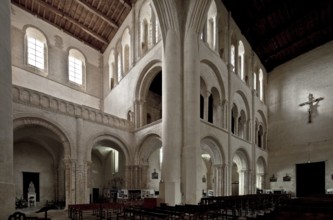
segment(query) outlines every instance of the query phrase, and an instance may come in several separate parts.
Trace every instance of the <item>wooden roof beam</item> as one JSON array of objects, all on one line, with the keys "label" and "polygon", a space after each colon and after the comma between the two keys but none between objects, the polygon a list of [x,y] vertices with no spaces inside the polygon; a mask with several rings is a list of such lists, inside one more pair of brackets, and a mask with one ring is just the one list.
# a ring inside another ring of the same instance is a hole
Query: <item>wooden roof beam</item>
[{"label": "wooden roof beam", "polygon": [[129,3],[125,0],[119,0],[120,2],[121,3],[127,8],[131,9],[131,7],[130,3]]},{"label": "wooden roof beam", "polygon": [[112,20],[103,14],[95,8],[85,2],[81,0],[75,0],[78,4],[82,5],[86,10],[90,11],[90,12],[95,14],[106,22],[111,26],[117,29],[119,29],[119,27],[116,23],[116,22]]},{"label": "wooden roof beam", "polygon": [[37,2],[41,5],[48,9],[52,11],[57,15],[60,16],[73,24],[80,27],[83,31],[92,36],[101,42],[107,45],[109,42],[105,39],[103,38],[99,35],[93,32],[85,26],[80,23],[67,15],[58,9],[52,6],[52,5],[45,2],[41,0],[34,0]]}]

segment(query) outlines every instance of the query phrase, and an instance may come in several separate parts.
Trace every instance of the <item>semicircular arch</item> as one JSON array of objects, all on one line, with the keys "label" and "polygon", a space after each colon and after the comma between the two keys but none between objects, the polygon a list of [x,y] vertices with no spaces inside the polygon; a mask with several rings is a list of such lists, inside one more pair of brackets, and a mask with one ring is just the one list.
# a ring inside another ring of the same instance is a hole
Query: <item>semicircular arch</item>
[{"label": "semicircular arch", "polygon": [[90,138],[85,149],[87,149],[86,154],[86,159],[87,161],[91,161],[91,155],[92,149],[96,146],[100,144],[108,146],[111,144],[113,149],[120,151],[125,154],[124,155],[125,159],[125,163],[126,165],[130,164],[132,157],[129,150],[126,145],[121,139],[121,138],[113,134],[104,132],[99,134],[98,134]]},{"label": "semicircular arch", "polygon": [[162,70],[162,65],[160,60],[153,60],[150,62],[145,66],[141,72],[137,82],[137,84],[135,92],[136,96],[136,100],[145,100],[145,96],[146,98],[149,90],[149,88],[156,75]]},{"label": "semicircular arch", "polygon": [[149,158],[152,153],[162,147],[162,140],[160,136],[156,134],[149,134],[144,137],[143,137],[135,154],[135,160],[136,164],[147,164]]},{"label": "semicircular arch", "polygon": [[21,114],[19,115],[14,115],[13,126],[13,130],[14,132],[19,129],[22,128],[26,128],[33,127],[37,125],[43,127],[52,132],[58,137],[60,141],[64,148],[64,159],[66,159],[70,158],[76,155],[71,155],[71,146],[73,146],[72,142],[70,139],[68,134],[66,134],[65,129],[64,129],[56,122],[50,119],[42,117],[41,115],[29,114]]},{"label": "semicircular arch", "polygon": [[[215,76],[218,82],[218,90],[219,90],[221,95],[220,95],[223,100],[226,99],[226,92],[224,83],[220,73],[218,68],[217,68],[215,64],[210,61],[206,59],[204,59],[200,61],[201,65],[205,65],[206,66],[210,69],[211,69]],[[201,68],[202,70],[202,67]]]},{"label": "semicircular arch", "polygon": [[208,136],[201,140],[201,148],[203,152],[207,152],[210,154],[213,164],[223,164],[223,163],[225,160],[225,158],[222,146],[218,143],[219,142],[212,137]]}]

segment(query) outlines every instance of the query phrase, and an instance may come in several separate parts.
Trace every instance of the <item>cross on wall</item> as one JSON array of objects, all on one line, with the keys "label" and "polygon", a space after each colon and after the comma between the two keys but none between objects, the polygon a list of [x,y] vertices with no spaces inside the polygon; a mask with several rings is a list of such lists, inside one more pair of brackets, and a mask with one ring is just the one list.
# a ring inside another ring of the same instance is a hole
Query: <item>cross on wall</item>
[{"label": "cross on wall", "polygon": [[314,98],[312,93],[310,93],[308,97],[309,101],[301,103],[301,104],[298,105],[300,106],[309,105],[308,112],[308,123],[312,123],[312,114],[314,106],[317,106],[319,102],[320,101],[324,99],[323,97],[316,98],[316,99]]}]

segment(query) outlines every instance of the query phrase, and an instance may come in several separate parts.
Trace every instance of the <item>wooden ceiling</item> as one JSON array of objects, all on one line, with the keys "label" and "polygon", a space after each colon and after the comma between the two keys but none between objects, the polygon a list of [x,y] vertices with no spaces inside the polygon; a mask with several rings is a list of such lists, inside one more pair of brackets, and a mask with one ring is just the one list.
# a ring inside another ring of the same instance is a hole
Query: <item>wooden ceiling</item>
[{"label": "wooden ceiling", "polygon": [[[333,39],[333,0],[221,0],[228,10],[260,59],[268,72],[277,66]],[[11,0],[13,4],[37,16],[90,46],[102,52],[105,50],[126,17],[129,13],[135,0]]]},{"label": "wooden ceiling", "polygon": [[329,41],[333,40],[333,0],[221,0],[226,7],[244,35],[247,39],[267,70],[269,72],[277,66],[286,62],[304,53]]},{"label": "wooden ceiling", "polygon": [[11,0],[11,3],[25,10],[60,29],[99,51],[104,52],[108,45],[131,10],[132,6],[132,0]]}]

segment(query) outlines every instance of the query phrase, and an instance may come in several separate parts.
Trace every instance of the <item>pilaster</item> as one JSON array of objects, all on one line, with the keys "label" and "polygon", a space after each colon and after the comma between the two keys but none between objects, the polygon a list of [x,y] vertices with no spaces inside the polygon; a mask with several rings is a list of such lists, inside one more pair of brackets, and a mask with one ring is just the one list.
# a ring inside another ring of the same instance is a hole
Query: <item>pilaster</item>
[{"label": "pilaster", "polygon": [[0,132],[0,151],[1,149],[0,158],[0,201],[1,205],[0,208],[0,219],[7,219],[10,214],[14,212],[15,206],[15,190],[13,181],[13,134],[12,101],[12,82],[11,59],[11,44],[10,35],[11,31],[10,24],[11,15],[10,10],[10,0],[3,0],[0,5],[0,21],[2,32],[0,36],[0,75],[1,73],[0,82]]}]

